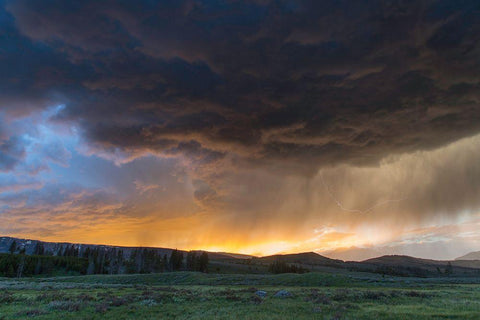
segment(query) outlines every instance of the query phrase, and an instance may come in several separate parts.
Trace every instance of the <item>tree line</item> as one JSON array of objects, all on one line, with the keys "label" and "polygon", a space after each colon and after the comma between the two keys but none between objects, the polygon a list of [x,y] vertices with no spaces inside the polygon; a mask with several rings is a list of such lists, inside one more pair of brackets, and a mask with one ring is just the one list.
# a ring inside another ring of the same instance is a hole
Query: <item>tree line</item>
[{"label": "tree line", "polygon": [[304,273],[309,272],[309,270],[298,265],[294,264],[289,264],[284,261],[280,259],[277,259],[270,264],[268,270],[272,273],[276,274],[285,273]]},{"label": "tree line", "polygon": [[185,253],[176,249],[171,251],[169,255],[160,253],[157,249],[147,248],[124,249],[111,247],[88,247],[83,250],[74,245],[67,245],[59,249],[56,253],[46,250],[41,242],[37,243],[33,255],[27,255],[24,248],[17,247],[15,240],[11,245],[8,253],[0,254],[0,276],[11,277],[16,277],[40,275],[85,274],[123,274],[168,272],[182,270],[191,271],[208,272],[208,266],[209,260],[207,252],[190,251]]}]

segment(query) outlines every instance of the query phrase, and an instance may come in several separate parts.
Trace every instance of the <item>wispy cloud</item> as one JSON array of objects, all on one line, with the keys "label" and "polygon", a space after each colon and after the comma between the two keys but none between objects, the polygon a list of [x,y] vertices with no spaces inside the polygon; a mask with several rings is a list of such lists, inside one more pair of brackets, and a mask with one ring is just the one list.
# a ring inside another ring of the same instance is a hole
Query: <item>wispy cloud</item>
[{"label": "wispy cloud", "polygon": [[157,190],[164,191],[165,189],[165,187],[163,187],[157,184],[147,184],[138,180],[134,180],[135,187],[141,194],[150,191]]}]

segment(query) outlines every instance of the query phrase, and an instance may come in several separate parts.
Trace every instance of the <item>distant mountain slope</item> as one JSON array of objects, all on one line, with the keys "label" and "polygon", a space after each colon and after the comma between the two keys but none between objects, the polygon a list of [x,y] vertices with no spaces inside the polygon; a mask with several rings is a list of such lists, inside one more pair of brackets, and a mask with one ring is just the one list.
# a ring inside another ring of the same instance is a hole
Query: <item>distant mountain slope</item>
[{"label": "distant mountain slope", "polygon": [[220,257],[231,259],[246,259],[255,258],[255,256],[244,254],[233,253],[223,252],[209,252],[209,254],[217,255]]},{"label": "distant mountain slope", "polygon": [[454,261],[424,259],[400,255],[387,255],[380,257],[366,260],[361,262],[363,264],[371,264],[379,266],[383,266],[396,267],[405,270],[422,270],[431,273],[433,272],[444,273],[451,265],[453,273],[458,275],[463,274],[479,274],[480,270],[480,261],[464,260],[452,260]]},{"label": "distant mountain slope", "polygon": [[369,259],[361,261],[365,263],[382,264],[394,265],[411,266],[415,266],[436,265],[444,265],[448,264],[448,261],[444,261],[425,259],[417,258],[409,256],[401,255],[385,255],[380,257]]},{"label": "distant mountain slope", "polygon": [[[25,253],[29,255],[34,254],[38,244],[42,245],[45,251],[52,255],[61,255],[65,248],[72,246],[79,250],[80,253],[89,248],[99,248],[102,250],[121,249],[127,258],[136,249],[146,247],[129,247],[105,245],[79,244],[74,244],[66,242],[47,242],[36,240],[7,237],[0,237],[0,253],[8,253],[11,245],[15,240],[17,251],[25,249]],[[222,252],[208,252],[210,259],[215,260],[240,260],[250,259],[264,263],[270,263],[280,258],[287,263],[299,263],[315,265],[322,265],[330,263],[341,263],[342,261],[328,258],[312,252],[293,254],[267,256],[265,257],[256,257],[248,255]],[[168,255],[174,250],[170,248],[161,248],[147,247],[156,251],[162,255],[166,254]]]},{"label": "distant mountain slope", "polygon": [[467,254],[457,258],[454,260],[480,260],[480,251],[475,251],[477,252],[471,252]]},{"label": "distant mountain slope", "polygon": [[[46,253],[53,255],[60,255],[68,247],[72,246],[82,252],[88,248],[99,248],[107,251],[113,249],[121,249],[127,258],[135,250],[141,248],[146,248],[155,250],[160,255],[170,255],[174,249],[170,248],[154,247],[130,247],[107,245],[83,244],[63,242],[47,242],[36,240],[7,237],[0,237],[0,253],[8,253],[11,245],[15,240],[17,251],[25,249],[25,253],[28,255],[34,254],[38,244],[42,245]],[[253,256],[233,253],[219,252],[208,252],[210,259],[219,260],[245,259],[249,259]],[[185,253],[187,251],[178,250]],[[201,252],[201,250],[197,250],[196,251]]]},{"label": "distant mountain slope", "polygon": [[[0,237],[0,253],[8,253],[11,245],[15,241],[17,249],[17,252],[24,249],[26,254],[29,255],[34,254],[36,249],[39,244],[42,246],[45,253],[51,255],[62,255],[66,248],[73,247],[81,254],[88,248],[91,249],[98,249],[102,251],[121,250],[126,258],[128,258],[134,250],[141,248],[147,248],[145,247],[129,247],[105,245],[84,244],[63,242],[48,242],[36,240],[7,237]],[[169,255],[173,249],[167,248],[148,248],[149,249],[154,249],[156,253],[162,256],[166,254]]]},{"label": "distant mountain slope", "polygon": [[457,249],[454,249],[452,245],[445,241],[439,241],[432,243],[416,243],[397,245],[361,247],[356,247],[338,248],[331,250],[320,252],[318,253],[333,259],[340,259],[346,261],[362,261],[386,255],[393,255],[414,256],[434,260],[453,260],[459,255]]},{"label": "distant mountain slope", "polygon": [[[174,249],[170,248],[154,247],[128,247],[108,245],[83,244],[63,242],[47,242],[36,240],[7,237],[0,237],[0,253],[8,253],[11,245],[15,241],[17,249],[15,250],[18,252],[24,249],[26,254],[29,255],[35,254],[37,245],[41,244],[46,254],[55,256],[62,255],[65,249],[72,246],[79,251],[80,255],[88,248],[92,249],[97,248],[103,251],[121,250],[125,258],[129,258],[133,251],[137,249],[145,249],[143,248],[153,249],[157,254],[162,256],[165,255],[169,256]],[[253,256],[232,253],[218,252],[208,252],[210,260],[217,260],[221,261],[226,260],[249,259]],[[187,251],[178,250],[182,253]],[[197,252],[201,252],[201,250],[196,250]]]},{"label": "distant mountain slope", "polygon": [[339,260],[331,259],[313,252],[305,252],[307,253],[287,254],[281,255],[281,254],[263,257],[257,258],[253,258],[253,261],[256,261],[266,263],[271,263],[277,260],[281,260],[287,263],[293,263],[311,265],[328,265],[330,266],[343,264],[343,261]]},{"label": "distant mountain slope", "polygon": [[384,264],[391,265],[400,265],[408,267],[414,267],[437,266],[446,266],[450,263],[453,267],[454,266],[469,268],[480,268],[480,260],[457,259],[452,261],[444,260],[436,260],[417,258],[409,256],[397,255],[387,255],[385,256],[379,257],[366,260],[362,261],[365,263]]},{"label": "distant mountain slope", "polygon": [[[256,257],[240,254],[220,252],[208,252],[210,265],[216,272],[239,273],[265,273],[273,262],[280,260],[288,264],[295,264],[312,271],[320,271],[332,268],[364,272],[371,272],[397,276],[417,276],[421,277],[452,276],[480,276],[480,260],[472,260],[464,259],[470,255],[459,257],[463,260],[446,261],[416,258],[404,255],[387,255],[358,262],[352,261],[345,262],[341,260],[332,259],[313,252],[308,252],[293,254],[280,254],[262,257]],[[118,246],[83,244],[59,243],[8,237],[0,237],[0,253],[8,253],[11,246],[15,240],[15,253],[24,251],[28,256],[37,253],[40,246],[44,255],[64,256],[66,252],[71,252],[74,248],[75,256],[84,257],[87,251],[95,250],[106,255],[114,256],[120,251],[125,260],[134,257],[145,248],[159,256],[167,255],[169,257],[174,249],[168,248],[122,247]],[[184,259],[188,256],[184,253]],[[472,252],[469,257],[474,256]]]},{"label": "distant mountain slope", "polygon": [[450,263],[455,266],[459,266],[463,267],[470,268],[480,269],[480,260],[455,260]]}]

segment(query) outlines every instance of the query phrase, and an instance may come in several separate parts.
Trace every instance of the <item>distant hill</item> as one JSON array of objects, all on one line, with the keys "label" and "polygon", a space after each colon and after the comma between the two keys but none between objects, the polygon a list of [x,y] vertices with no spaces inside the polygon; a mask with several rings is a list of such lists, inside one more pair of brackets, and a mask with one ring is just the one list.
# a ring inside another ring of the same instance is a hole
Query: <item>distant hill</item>
[{"label": "distant hill", "polygon": [[[207,258],[202,258],[204,251],[199,250],[185,251],[168,248],[140,247],[129,247],[58,242],[47,242],[36,240],[7,237],[0,237],[0,276],[31,275],[44,275],[76,273],[81,274],[111,274],[154,273],[172,271],[198,271],[207,272],[209,267],[218,272],[243,273],[249,271],[248,266],[243,262],[251,257],[249,256],[225,253],[207,252]],[[265,268],[251,271],[261,273]]]},{"label": "distant hill", "polygon": [[480,260],[480,251],[475,251],[477,252],[471,252],[467,254],[457,258],[454,260]]},{"label": "distant hill", "polygon": [[[129,258],[130,256],[136,249],[144,248],[146,247],[128,247],[105,245],[83,244],[63,242],[48,242],[36,240],[8,237],[0,237],[0,253],[8,253],[11,245],[14,241],[17,247],[16,251],[24,250],[27,255],[35,254],[38,245],[42,246],[46,255],[60,256],[64,253],[65,249],[73,246],[78,251],[80,255],[88,249],[98,249],[101,251],[122,250],[125,258]],[[154,249],[156,253],[163,256],[164,254],[170,255],[173,249],[167,248],[147,248],[150,249]]]},{"label": "distant hill", "polygon": [[[8,253],[11,245],[15,241],[17,247],[17,251],[24,250],[27,255],[31,255],[34,254],[38,244],[42,245],[46,253],[55,256],[61,255],[65,250],[65,248],[73,246],[74,248],[78,249],[80,254],[88,248],[92,249],[97,247],[101,250],[108,251],[113,249],[122,250],[122,251],[127,259],[132,252],[138,249],[143,249],[145,248],[153,250],[158,254],[162,256],[165,255],[170,255],[174,249],[170,248],[154,247],[130,247],[106,245],[83,244],[63,242],[48,242],[36,240],[7,237],[0,237],[0,253]],[[249,259],[253,257],[249,255],[221,252],[208,252],[211,259],[220,260],[243,259]],[[187,251],[178,250],[182,253]],[[197,250],[199,253],[201,250]]]},{"label": "distant hill", "polygon": [[385,264],[397,265],[408,266],[421,266],[435,264],[439,264],[443,265],[448,263],[448,261],[444,261],[425,259],[417,258],[409,256],[401,255],[386,255],[362,261],[366,263]]},{"label": "distant hill", "polygon": [[393,268],[401,272],[412,273],[420,275],[429,276],[436,273],[442,275],[451,273],[453,275],[478,275],[480,272],[480,261],[474,261],[456,260],[452,261],[424,259],[407,256],[397,255],[388,255],[363,261],[362,264],[372,264],[377,266]]},{"label": "distant hill", "polygon": [[267,263],[271,263],[277,260],[281,260],[287,263],[293,263],[311,265],[338,265],[344,262],[340,260],[331,259],[316,253],[312,252],[307,252],[305,253],[289,254],[285,254],[281,255],[281,254],[255,258],[252,260]]},{"label": "distant hill", "polygon": [[209,254],[219,255],[219,257],[231,258],[240,259],[247,259],[254,258],[255,256],[244,254],[231,253],[223,252],[212,252]]},{"label": "distant hill", "polygon": [[[345,261],[334,259],[312,252],[308,252],[292,254],[280,254],[262,257],[222,252],[208,252],[210,272],[227,273],[267,273],[272,265],[279,262],[297,267],[301,270],[312,271],[322,271],[326,269],[333,269],[375,273],[379,273],[384,275],[401,276],[431,277],[458,276],[480,276],[480,260],[473,260],[480,252],[472,253],[452,261],[424,259],[403,255],[386,255],[361,261]],[[95,257],[105,257],[110,261],[115,261],[116,257],[121,257],[121,266],[112,265],[100,273],[128,273],[140,271],[151,272],[154,268],[143,268],[143,259],[152,259],[160,264],[162,268],[166,267],[166,263],[161,261],[167,261],[175,250],[170,248],[126,247],[103,245],[60,243],[8,237],[0,237],[0,253],[9,253],[13,242],[15,242],[15,253],[24,253],[28,255],[43,255],[48,256],[88,258],[91,264],[93,251]],[[187,252],[179,250],[177,252],[183,253],[183,270],[187,269],[188,261]],[[100,263],[103,267],[103,260],[94,264]],[[194,252],[199,256],[201,251]],[[40,247],[42,253],[38,252]]]}]

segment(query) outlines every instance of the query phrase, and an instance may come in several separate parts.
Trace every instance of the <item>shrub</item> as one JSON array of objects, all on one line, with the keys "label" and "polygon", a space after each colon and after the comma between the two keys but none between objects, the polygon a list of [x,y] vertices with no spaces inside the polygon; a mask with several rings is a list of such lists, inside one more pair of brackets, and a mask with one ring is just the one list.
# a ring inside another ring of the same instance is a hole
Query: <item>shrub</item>
[{"label": "shrub", "polygon": [[413,291],[404,292],[405,296],[412,297],[414,297],[425,298],[429,296],[423,292],[420,292],[412,290]]},{"label": "shrub", "polygon": [[54,310],[61,310],[65,311],[74,312],[79,311],[82,305],[78,302],[68,301],[53,301],[48,304],[48,308]]},{"label": "shrub", "polygon": [[348,300],[353,297],[351,297],[351,293],[349,290],[345,289],[338,289],[340,290],[336,290],[334,294],[333,294],[331,298],[336,301],[343,301]]},{"label": "shrub", "polygon": [[312,289],[310,294],[307,300],[311,301],[312,302],[327,305],[331,304],[331,300],[326,294],[322,293],[315,289]]},{"label": "shrub", "polygon": [[95,306],[95,311],[98,313],[102,313],[102,314],[108,311],[108,305],[104,303],[100,303]]},{"label": "shrub", "polygon": [[254,295],[250,298],[250,302],[254,304],[261,304],[263,301],[263,299],[255,295]]},{"label": "shrub", "polygon": [[0,294],[0,303],[10,303],[14,301],[15,300],[11,292],[6,291],[1,293]]},{"label": "shrub", "polygon": [[140,301],[140,304],[144,306],[148,306],[148,307],[157,305],[157,302],[155,300],[151,299],[147,299]]},{"label": "shrub", "polygon": [[386,297],[385,293],[377,291],[367,291],[363,293],[363,297],[366,299],[375,300],[379,300]]},{"label": "shrub", "polygon": [[42,294],[37,296],[36,299],[38,301],[45,302],[49,302],[59,300],[60,300],[65,297],[63,296],[57,292],[53,292],[55,293],[42,293]]},{"label": "shrub", "polygon": [[112,297],[110,301],[110,306],[114,306],[116,307],[121,306],[127,304],[128,304],[128,302],[127,300],[120,297]]},{"label": "shrub", "polygon": [[33,309],[31,310],[23,311],[16,314],[16,316],[21,317],[25,316],[30,317],[34,317],[43,315],[47,314],[47,312],[43,310],[37,309]]}]

